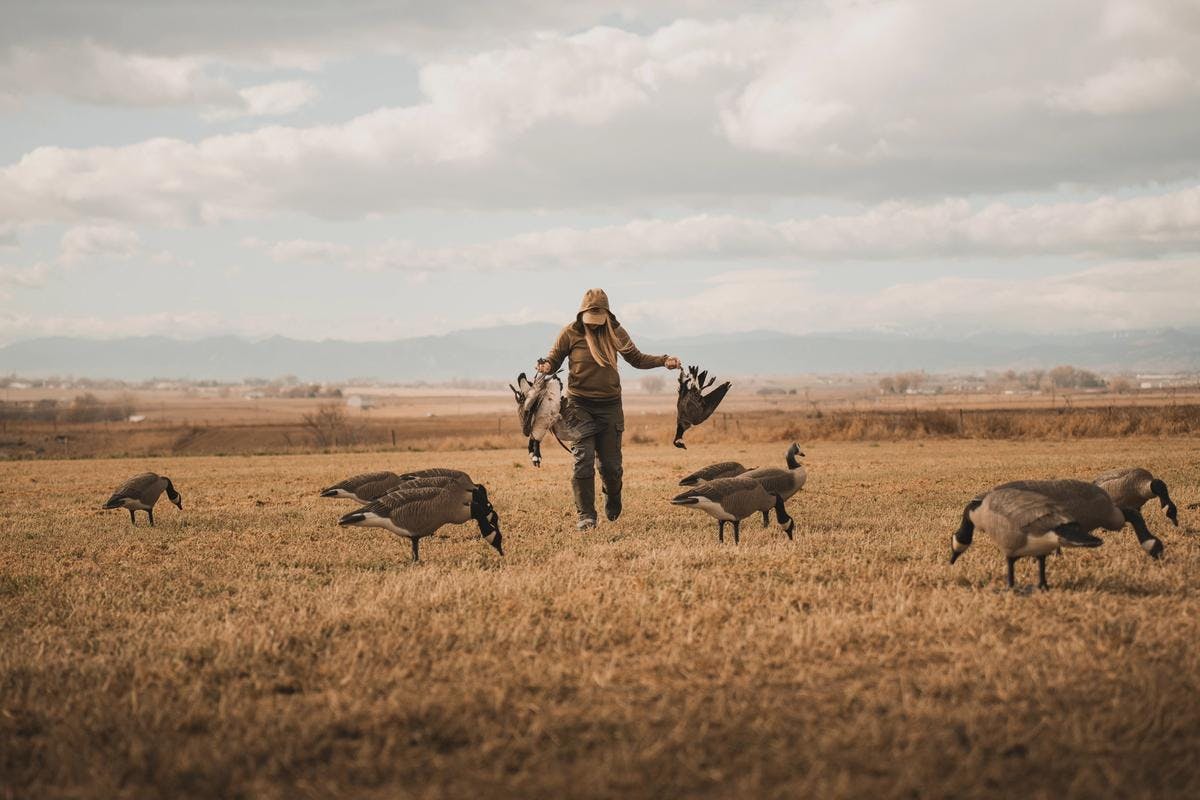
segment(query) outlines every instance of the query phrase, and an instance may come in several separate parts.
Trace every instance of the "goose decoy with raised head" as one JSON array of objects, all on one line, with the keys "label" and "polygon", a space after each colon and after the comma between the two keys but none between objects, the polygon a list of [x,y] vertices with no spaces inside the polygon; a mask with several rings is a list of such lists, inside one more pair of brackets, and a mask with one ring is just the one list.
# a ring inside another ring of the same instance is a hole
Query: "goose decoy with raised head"
[{"label": "goose decoy with raised head", "polygon": [[[785,459],[788,468],[766,467],[746,471],[740,475],[760,482],[768,493],[780,495],[785,502],[804,487],[807,476],[806,470],[797,458],[805,456],[797,443],[793,443],[786,452]],[[763,516],[764,528],[769,524],[769,515],[764,511]]]}]

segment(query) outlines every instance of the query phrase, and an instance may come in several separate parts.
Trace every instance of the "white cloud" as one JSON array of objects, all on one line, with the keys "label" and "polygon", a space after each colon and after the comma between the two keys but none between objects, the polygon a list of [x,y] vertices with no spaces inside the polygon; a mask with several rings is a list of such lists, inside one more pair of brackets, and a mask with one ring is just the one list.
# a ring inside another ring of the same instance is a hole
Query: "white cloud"
[{"label": "white cloud", "polygon": [[280,116],[289,114],[312,102],[317,96],[316,88],[307,81],[281,81],[239,89],[219,74],[225,64],[209,56],[198,54],[162,56],[119,51],[85,41],[73,43],[46,43],[37,48],[18,46],[0,52],[0,97],[7,96],[11,105],[20,97],[38,94],[52,94],[87,104],[133,108],[184,106],[198,107],[210,119],[228,119],[241,116]]},{"label": "white cloud", "polygon": [[224,120],[244,116],[286,116],[312,103],[320,93],[312,83],[305,81],[281,81],[240,89],[237,93],[241,104],[229,104],[212,108],[203,113],[204,118],[212,120]]},{"label": "white cloud", "polygon": [[[1061,332],[1065,330],[1117,330],[1200,325],[1200,308],[1193,299],[1200,295],[1200,261],[1118,263],[1050,277],[1015,279],[944,277],[926,281],[895,284],[879,292],[822,289],[802,273],[786,270],[749,270],[727,273],[710,280],[707,287],[694,294],[672,297],[670,334],[681,335],[718,331],[770,329],[798,332],[894,327],[921,330],[935,325],[942,331],[976,331],[983,330]],[[620,313],[623,321],[663,320],[661,302],[624,303]]]},{"label": "white cloud", "polygon": [[142,251],[142,243],[139,235],[131,229],[117,225],[82,225],[71,228],[63,234],[60,244],[60,261],[65,264],[72,265],[91,259],[107,259],[124,260],[132,257]]},{"label": "white cloud", "polygon": [[1124,59],[1103,73],[1091,77],[1079,84],[1051,92],[1049,101],[1053,106],[1100,116],[1144,112],[1184,103],[1195,99],[1200,90],[1200,78],[1175,58],[1150,58],[1141,60]]},{"label": "white cloud", "polygon": [[508,270],[637,265],[669,261],[709,261],[735,263],[741,260],[804,261],[1066,255],[1153,255],[1200,251],[1200,185],[1165,193],[1128,198],[1103,197],[1085,202],[1036,203],[1020,207],[997,202],[981,206],[959,198],[933,204],[887,203],[853,214],[772,221],[724,215],[699,215],[676,220],[646,219],[589,229],[562,228],[529,233],[482,244],[423,248],[405,240],[358,248],[342,243],[296,240],[248,243],[266,251],[274,261],[337,264],[364,270]]},{"label": "white cloud", "polygon": [[42,286],[48,271],[47,264],[39,263],[32,266],[24,266],[20,267],[7,265],[0,265],[0,286],[12,288],[33,288]]},{"label": "white cloud", "polygon": [[[601,26],[573,35],[543,33],[510,46],[428,59],[420,66],[421,101],[405,106],[381,108],[338,124],[302,128],[277,126],[190,142],[161,138],[113,148],[38,148],[0,171],[0,216],[32,222],[96,217],[167,224],[195,224],[297,211],[329,218],[358,217],[415,207],[494,208],[629,206],[650,202],[713,205],[773,196],[890,197],[1051,189],[1064,182],[1117,186],[1200,172],[1200,97],[1182,90],[1178,76],[1200,74],[1200,48],[1186,13],[1164,2],[1153,7],[1166,22],[1156,27],[1097,14],[1092,0],[1064,0],[1054,11],[1008,4],[894,1],[805,7],[781,17],[748,15],[728,20],[680,21],[643,34]],[[311,98],[311,87],[289,82],[242,90],[207,84],[193,62],[184,59],[134,72],[129,82],[138,96],[182,97],[233,113],[287,111]],[[1094,125],[1093,113],[1114,113],[1104,126]]]}]

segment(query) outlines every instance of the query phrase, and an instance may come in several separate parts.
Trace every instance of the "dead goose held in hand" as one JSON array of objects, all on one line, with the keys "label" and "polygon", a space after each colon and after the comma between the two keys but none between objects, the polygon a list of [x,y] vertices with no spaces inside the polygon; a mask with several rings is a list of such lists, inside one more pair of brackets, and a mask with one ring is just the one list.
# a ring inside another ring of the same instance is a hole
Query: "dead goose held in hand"
[{"label": "dead goose held in hand", "polygon": [[677,405],[677,427],[673,443],[677,448],[686,449],[683,439],[684,433],[689,429],[699,425],[709,418],[722,401],[731,386],[730,382],[726,381],[705,395],[703,391],[715,383],[715,377],[710,378],[707,371],[700,371],[696,365],[680,372]]}]

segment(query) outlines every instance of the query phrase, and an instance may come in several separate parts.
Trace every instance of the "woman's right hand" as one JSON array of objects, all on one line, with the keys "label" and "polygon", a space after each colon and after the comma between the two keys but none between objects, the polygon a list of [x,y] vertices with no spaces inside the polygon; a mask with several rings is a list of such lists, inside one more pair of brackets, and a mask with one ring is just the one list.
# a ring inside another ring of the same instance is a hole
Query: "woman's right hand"
[{"label": "woman's right hand", "polygon": [[549,361],[544,359],[539,359],[536,366],[536,370],[540,373],[545,374],[549,374],[551,370]]}]

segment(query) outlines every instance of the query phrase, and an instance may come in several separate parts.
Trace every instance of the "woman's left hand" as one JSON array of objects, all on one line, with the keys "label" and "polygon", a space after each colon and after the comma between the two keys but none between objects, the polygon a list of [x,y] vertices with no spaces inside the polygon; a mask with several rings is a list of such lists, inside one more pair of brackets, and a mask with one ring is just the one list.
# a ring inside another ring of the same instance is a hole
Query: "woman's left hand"
[{"label": "woman's left hand", "polygon": [[681,363],[679,358],[675,356],[668,356],[665,361],[664,366],[672,370],[681,368]]}]

